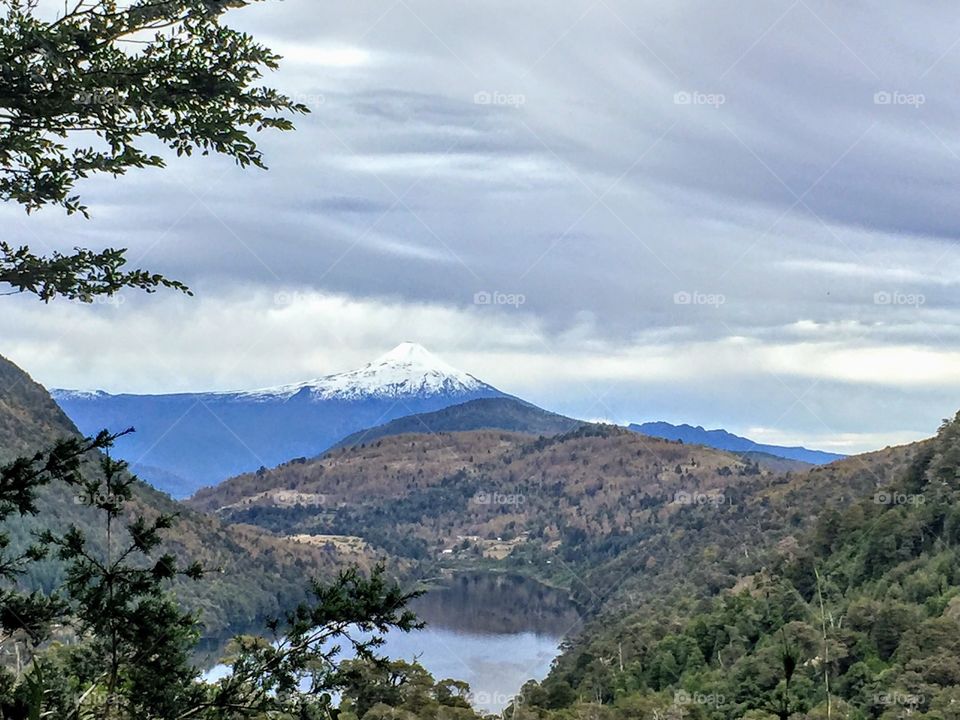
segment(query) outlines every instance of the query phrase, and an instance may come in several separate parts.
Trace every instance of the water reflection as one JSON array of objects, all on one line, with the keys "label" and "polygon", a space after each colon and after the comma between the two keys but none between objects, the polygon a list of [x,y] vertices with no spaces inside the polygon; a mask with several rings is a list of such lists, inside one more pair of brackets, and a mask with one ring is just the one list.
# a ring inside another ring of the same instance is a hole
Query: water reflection
[{"label": "water reflection", "polygon": [[505,707],[526,681],[545,677],[564,637],[577,629],[578,617],[566,594],[521,576],[477,573],[456,576],[443,586],[418,599],[412,606],[420,618],[427,622],[427,628],[419,633],[387,635],[384,653],[391,657],[409,660],[416,658],[438,679],[450,677],[468,682],[473,692],[474,703],[481,711],[496,712]]},{"label": "water reflection", "polygon": [[454,629],[476,634],[500,635],[527,632],[551,636],[564,636],[577,621],[578,617],[566,593],[518,575],[487,573],[458,574],[413,602],[412,607],[419,617],[435,628]]},{"label": "water reflection", "polygon": [[[489,573],[468,573],[449,578],[410,605],[427,626],[424,630],[411,633],[389,633],[378,652],[390,658],[419,662],[437,679],[454,678],[468,682],[472,688],[475,707],[482,711],[498,713],[528,680],[545,677],[564,637],[578,629],[578,616],[565,593],[521,576]],[[219,676],[225,669],[218,667],[210,671],[209,677]],[[214,645],[208,644],[207,651],[214,652]]]}]

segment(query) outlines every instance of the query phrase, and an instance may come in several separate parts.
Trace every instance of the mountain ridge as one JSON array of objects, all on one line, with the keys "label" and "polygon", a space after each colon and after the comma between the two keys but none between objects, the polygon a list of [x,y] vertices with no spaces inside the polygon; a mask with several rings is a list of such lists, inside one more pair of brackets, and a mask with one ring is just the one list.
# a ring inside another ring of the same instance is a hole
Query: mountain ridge
[{"label": "mountain ridge", "polygon": [[[305,596],[304,574],[333,575],[337,558],[333,552],[300,545],[249,526],[226,526],[215,518],[190,509],[143,482],[135,482],[129,510],[132,515],[177,514],[173,528],[164,540],[163,549],[186,562],[197,560],[211,573],[201,582],[176,580],[175,590],[188,606],[201,612],[204,625],[208,632],[219,632],[231,625],[241,625],[281,612]],[[44,388],[14,363],[0,355],[0,464],[47,449],[60,439],[79,435],[77,429]],[[33,533],[53,525],[64,529],[73,524],[82,529],[95,547],[103,538],[100,515],[75,501],[76,491],[62,484],[52,484],[38,490],[38,515],[11,518],[6,524],[13,549],[25,547],[35,541]],[[63,567],[51,558],[31,565],[21,581],[26,588],[51,591],[62,582]],[[354,558],[365,565],[365,558]]]},{"label": "mountain ridge", "polygon": [[476,399],[509,395],[452,366],[415,343],[405,342],[361,368],[304,382],[250,391],[162,394],[155,395],[113,394],[97,391],[55,390],[52,395],[82,432],[89,434],[104,428],[137,427],[138,433],[120,440],[115,449],[118,457],[155,470],[148,476],[177,478],[165,487],[182,498],[203,487],[256,468],[275,466],[294,458],[315,456],[350,434],[404,416],[433,411]]},{"label": "mountain ridge", "polygon": [[504,397],[500,398],[483,398],[452,406],[436,411],[401,417],[381,425],[356,432],[335,444],[331,450],[375,441],[385,437],[401,434],[437,433],[496,429],[533,435],[554,435],[572,430],[588,423],[548,411],[518,398]]},{"label": "mountain ridge", "polygon": [[230,390],[170,393],[111,393],[101,389],[85,390],[54,388],[49,391],[55,400],[92,400],[113,397],[142,397],[146,398],[177,397],[228,398],[261,400],[276,399],[289,399],[307,390],[312,399],[360,399],[366,397],[398,397],[408,395],[429,395],[447,393],[473,392],[483,389],[497,390],[473,376],[452,366],[417,343],[405,341],[358,369],[335,373],[304,381],[250,390]]},{"label": "mountain ridge", "polygon": [[627,426],[631,431],[653,437],[702,445],[732,452],[744,453],[751,452],[763,453],[777,457],[809,463],[813,465],[822,465],[846,458],[846,455],[811,449],[799,446],[782,446],[759,443],[748,438],[739,436],[722,429],[707,430],[703,427],[686,424],[676,425],[662,421],[641,423],[632,423]]}]

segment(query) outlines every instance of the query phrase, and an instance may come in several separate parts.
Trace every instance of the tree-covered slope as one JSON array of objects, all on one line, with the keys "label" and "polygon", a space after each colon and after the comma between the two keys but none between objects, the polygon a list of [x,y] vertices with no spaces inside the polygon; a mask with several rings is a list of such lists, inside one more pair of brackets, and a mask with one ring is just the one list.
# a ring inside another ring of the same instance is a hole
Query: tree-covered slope
[{"label": "tree-covered slope", "polygon": [[[272,614],[303,596],[307,576],[331,571],[335,564],[345,559],[334,554],[333,548],[296,544],[251,527],[223,525],[219,520],[188,508],[143,483],[138,483],[131,511],[151,517],[163,513],[180,513],[164,547],[183,560],[199,560],[210,572],[202,582],[179,582],[177,591],[188,605],[201,611],[208,630],[218,631],[230,624],[246,624],[266,614]],[[0,462],[6,463],[18,456],[47,448],[60,438],[76,435],[77,431],[43,387],[7,359],[0,357]],[[62,529],[74,523],[93,539],[102,538],[105,530],[98,526],[95,512],[76,501],[75,490],[53,484],[42,490],[38,513],[6,524],[14,545],[22,547],[30,543],[34,532],[51,527]],[[57,563],[47,561],[34,565],[23,581],[29,585],[49,589],[59,583],[61,570]]]},{"label": "tree-covered slope", "polygon": [[554,413],[516,398],[503,397],[477,399],[433,412],[414,414],[354,433],[337,443],[333,448],[350,447],[373,442],[381,438],[395,435],[496,429],[533,435],[549,436],[570,431],[586,423]]},{"label": "tree-covered slope", "polygon": [[[620,605],[611,605],[570,644],[545,683],[528,687],[515,718],[568,718],[600,704],[599,718],[704,718],[893,720],[908,717],[926,720],[956,720],[960,715],[960,414],[932,440],[849,459],[770,487],[748,513],[762,558],[755,571],[703,598],[685,599],[682,592],[622,596]],[[738,548],[717,548],[712,563],[728,564]],[[803,532],[785,534],[792,524]]]},{"label": "tree-covered slope", "polygon": [[199,493],[192,502],[225,518],[257,524],[281,532],[357,534],[401,557],[449,564],[473,560],[539,575],[568,587],[587,621],[571,638],[548,681],[527,687],[515,717],[564,720],[585,716],[614,720],[625,718],[893,718],[910,709],[943,720],[953,683],[950,637],[958,611],[954,489],[944,489],[960,476],[960,423],[949,423],[935,440],[897,447],[799,471],[772,472],[741,457],[698,446],[653,439],[608,426],[589,426],[544,439],[497,430],[392,436],[235,479]]},{"label": "tree-covered slope", "polygon": [[[686,553],[710,544],[755,543],[755,530],[743,522],[747,499],[774,483],[776,477],[742,458],[707,448],[649,438],[612,426],[586,425],[571,432],[544,438],[498,431],[483,431],[392,436],[364,445],[336,450],[320,458],[289,463],[273,470],[241,476],[197,494],[190,503],[225,520],[255,524],[280,534],[355,535],[398,558],[463,567],[480,563],[537,575],[568,587],[582,606],[591,613],[619,588],[616,576],[650,566],[648,588],[687,576]],[[708,587],[721,586],[741,568],[716,569]]]}]

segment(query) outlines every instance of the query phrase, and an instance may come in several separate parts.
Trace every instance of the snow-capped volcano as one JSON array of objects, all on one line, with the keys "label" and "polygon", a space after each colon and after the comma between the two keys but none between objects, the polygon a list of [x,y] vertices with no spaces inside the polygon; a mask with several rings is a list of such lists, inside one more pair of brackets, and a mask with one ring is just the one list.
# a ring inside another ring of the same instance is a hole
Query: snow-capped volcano
[{"label": "snow-capped volcano", "polygon": [[104,428],[115,430],[136,427],[136,434],[122,438],[114,449],[119,457],[137,465],[146,478],[179,497],[239,473],[301,457],[316,456],[352,433],[408,415],[427,413],[481,398],[504,397],[503,392],[450,365],[416,343],[404,342],[361,368],[293,384],[250,391],[219,391],[162,395],[138,395],[56,390],[51,394],[84,434],[94,434]]},{"label": "snow-capped volcano", "polygon": [[469,394],[484,390],[497,391],[473,376],[449,365],[417,343],[405,342],[361,368],[299,383],[238,393],[236,397],[260,400],[275,398],[290,398],[305,391],[313,400],[328,400],[332,399],[353,400],[381,397],[395,398]]}]

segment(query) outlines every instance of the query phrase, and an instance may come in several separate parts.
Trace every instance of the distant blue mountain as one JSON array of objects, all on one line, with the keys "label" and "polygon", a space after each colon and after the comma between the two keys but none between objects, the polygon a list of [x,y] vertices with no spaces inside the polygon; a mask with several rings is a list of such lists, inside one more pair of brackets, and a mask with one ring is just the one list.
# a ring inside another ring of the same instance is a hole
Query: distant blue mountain
[{"label": "distant blue mountain", "polygon": [[381,425],[356,432],[336,444],[334,448],[351,447],[365,443],[369,444],[383,438],[401,434],[445,433],[495,429],[542,436],[559,435],[576,429],[588,423],[550,412],[514,397],[498,397],[477,399],[432,412],[406,416]]},{"label": "distant blue mountain", "polygon": [[114,431],[135,427],[137,432],[118,441],[114,453],[144,473],[143,478],[177,497],[189,496],[199,488],[263,466],[271,467],[295,458],[316,456],[349,434],[408,415],[435,411],[476,399],[510,396],[466,373],[453,368],[418,345],[406,342],[360,369],[291,385],[244,392],[217,392],[159,395],[110,394],[102,391],[53,390],[51,395],[85,435],[107,428]]},{"label": "distant blue mountain", "polygon": [[738,436],[721,429],[707,430],[699,426],[695,427],[687,424],[675,425],[665,422],[650,422],[641,424],[630,424],[627,429],[649,436],[692,444],[702,445],[722,450],[739,453],[762,453],[792,460],[796,460],[816,465],[821,465],[845,458],[845,455],[809,449],[802,447],[791,447],[761,444],[744,437]]}]

